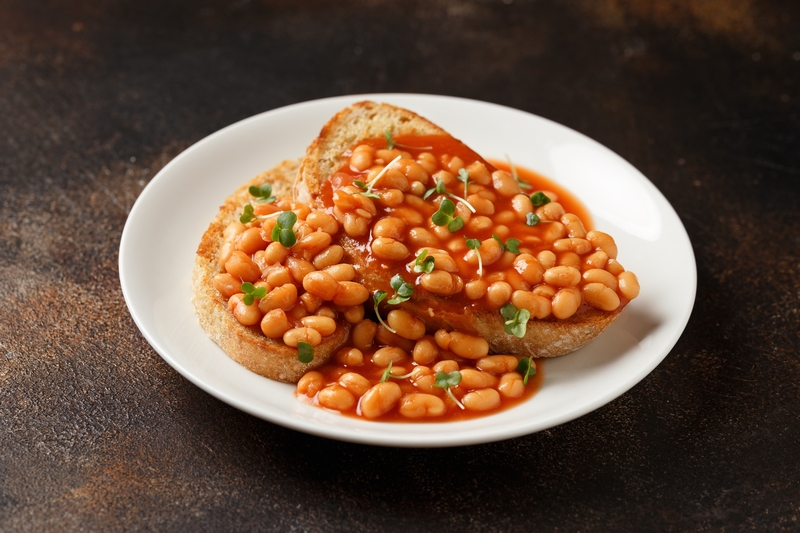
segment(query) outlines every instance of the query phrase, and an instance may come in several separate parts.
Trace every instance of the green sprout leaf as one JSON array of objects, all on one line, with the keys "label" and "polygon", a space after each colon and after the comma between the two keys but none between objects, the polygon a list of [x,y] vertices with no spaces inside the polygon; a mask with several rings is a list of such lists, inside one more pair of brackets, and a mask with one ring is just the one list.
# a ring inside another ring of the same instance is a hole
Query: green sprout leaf
[{"label": "green sprout leaf", "polygon": [[458,370],[448,373],[441,371],[437,372],[434,377],[435,381],[435,386],[441,388],[445,389],[446,394],[463,410],[465,407],[454,395],[451,390],[451,388],[459,385],[462,379],[462,375]]},{"label": "green sprout leaf", "polygon": [[510,157],[506,154],[506,159],[509,165],[511,172],[512,176],[515,180],[521,189],[528,190],[532,189],[532,185],[531,185],[520,178],[517,171],[515,166],[512,161]]},{"label": "green sprout leaf", "polygon": [[299,341],[297,345],[298,351],[298,360],[302,363],[306,364],[311,362],[314,357],[314,352],[313,347],[310,343],[303,341]]},{"label": "green sprout leaf", "polygon": [[397,332],[387,324],[382,318],[379,309],[379,305],[388,295],[385,291],[379,290],[373,294],[374,310],[376,316],[380,324],[384,326],[388,330],[393,333]]},{"label": "green sprout leaf", "polygon": [[413,373],[413,371],[406,374],[393,374],[392,371],[393,362],[389,360],[389,364],[382,374],[380,380],[381,383],[388,381],[390,379],[406,379],[410,377]]},{"label": "green sprout leaf", "polygon": [[387,142],[387,149],[391,150],[393,149],[395,145],[392,134],[388,128],[384,131],[384,136]]},{"label": "green sprout leaf", "polygon": [[283,211],[277,218],[277,222],[272,231],[271,237],[273,241],[279,242],[286,248],[290,248],[296,243],[297,239],[293,229],[294,224],[297,222],[297,215],[291,211]]},{"label": "green sprout leaf", "polygon": [[523,375],[523,384],[527,385],[529,378],[536,375],[536,367],[532,357],[520,359],[519,364],[518,362],[517,372]]},{"label": "green sprout leaf", "polygon": [[353,184],[362,190],[357,193],[362,195],[368,198],[379,199],[380,196],[373,192],[371,186],[369,186],[362,181],[358,180],[353,182]]},{"label": "green sprout leaf", "polygon": [[538,216],[535,214],[531,212],[532,213],[527,213],[526,218],[526,225],[530,226],[534,226],[538,224],[540,220]]},{"label": "green sprout leaf", "polygon": [[522,338],[525,336],[527,323],[530,319],[530,312],[526,309],[517,309],[512,303],[507,303],[501,308],[500,313],[504,320],[504,330],[507,334]]},{"label": "green sprout leaf", "polygon": [[477,272],[479,276],[482,276],[483,271],[482,268],[482,257],[479,250],[481,245],[481,241],[477,239],[470,239],[465,236],[467,249],[474,250],[477,257],[478,263],[478,268]]},{"label": "green sprout leaf", "polygon": [[534,193],[530,198],[533,206],[538,207],[547,204],[551,202],[550,198],[546,196],[542,191]]},{"label": "green sprout leaf", "polygon": [[250,203],[244,206],[243,214],[240,217],[240,222],[244,224],[248,223],[256,218],[256,216],[254,213],[254,208]]},{"label": "green sprout leaf", "polygon": [[253,197],[257,198],[257,202],[264,202],[268,203],[276,201],[276,197],[272,195],[272,185],[269,183],[265,183],[259,187],[254,185],[249,187],[249,192]]},{"label": "green sprout leaf", "polygon": [[423,195],[423,199],[427,199],[435,193],[438,194],[447,194],[446,187],[442,179],[435,179],[435,186],[432,188],[427,190]]},{"label": "green sprout leaf", "polygon": [[459,231],[464,225],[463,218],[457,215],[453,216],[455,214],[456,210],[454,202],[447,198],[442,200],[442,201],[438,210],[432,215],[431,219],[434,224],[438,226],[447,226],[448,230],[452,233]]},{"label": "green sprout leaf", "polygon": [[414,292],[414,286],[404,280],[404,278],[399,274],[397,274],[391,278],[390,285],[395,291],[393,298],[387,301],[388,304],[393,305],[407,301]]},{"label": "green sprout leaf", "polygon": [[468,171],[464,168],[459,170],[457,178],[460,182],[461,180],[464,184],[464,194],[463,196],[466,201],[468,194],[468,186],[471,182],[469,179],[469,175]]},{"label": "green sprout leaf", "polygon": [[492,236],[494,240],[498,242],[500,246],[502,251],[508,250],[515,254],[520,254],[518,247],[520,243],[519,239],[512,238],[508,239],[508,240],[505,244],[497,235],[493,234]]},{"label": "green sprout leaf", "polygon": [[267,292],[266,287],[260,287],[256,288],[251,282],[245,282],[241,285],[240,289],[245,295],[243,298],[243,303],[248,306],[253,304],[255,299],[260,299],[266,296]]},{"label": "green sprout leaf", "polygon": [[419,274],[424,273],[428,273],[432,272],[435,268],[435,263],[433,257],[428,255],[428,249],[423,249],[421,253],[416,257],[414,265],[412,271]]}]

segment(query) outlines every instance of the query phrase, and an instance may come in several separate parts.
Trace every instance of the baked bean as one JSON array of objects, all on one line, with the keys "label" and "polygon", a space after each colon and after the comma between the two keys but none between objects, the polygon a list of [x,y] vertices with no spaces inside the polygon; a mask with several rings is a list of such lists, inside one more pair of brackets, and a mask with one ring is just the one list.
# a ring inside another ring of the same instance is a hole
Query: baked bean
[{"label": "baked bean", "polygon": [[381,188],[393,189],[397,189],[404,192],[409,190],[409,179],[401,172],[394,167],[394,163],[375,183],[373,186],[378,186],[379,183]]},{"label": "baked bean", "polygon": [[439,270],[435,270],[432,272],[423,274],[419,277],[419,281],[423,288],[431,293],[445,296],[453,294],[455,286],[452,274],[448,272]]},{"label": "baked bean", "polygon": [[364,317],[364,307],[361,305],[354,306],[345,308],[342,314],[344,318],[348,323],[353,324],[359,323]]},{"label": "baked bean", "polygon": [[387,316],[387,322],[392,329],[399,335],[404,338],[411,340],[417,340],[422,338],[425,334],[426,328],[424,322],[407,311],[398,309],[390,311]]},{"label": "baked bean", "polygon": [[365,351],[369,349],[372,345],[373,341],[378,329],[378,325],[370,319],[364,319],[353,327],[351,334],[351,341],[353,345],[360,350]]},{"label": "baked bean", "polygon": [[282,309],[286,312],[294,306],[297,299],[297,287],[293,284],[289,283],[272,289],[265,297],[260,300],[258,305],[261,312],[266,313],[274,309]]},{"label": "baked bean", "polygon": [[406,195],[401,190],[392,188],[392,189],[375,190],[375,192],[379,197],[377,200],[380,204],[386,207],[395,207],[399,206],[404,202]]},{"label": "baked bean", "polygon": [[329,266],[338,264],[342,260],[344,253],[343,248],[339,245],[330,245],[316,254],[313,258],[313,264],[316,269],[320,270]]},{"label": "baked bean", "polygon": [[332,237],[330,234],[320,231],[310,233],[300,239],[299,239],[292,249],[294,254],[300,254],[305,258],[310,258],[321,252],[331,244]]},{"label": "baked bean", "polygon": [[472,205],[475,210],[475,215],[490,215],[494,214],[494,204],[489,200],[477,194],[472,194],[467,197],[467,201]]},{"label": "baked bean", "polygon": [[508,172],[501,170],[497,170],[492,173],[493,188],[503,196],[510,197],[518,194],[521,192],[518,184],[514,178]]},{"label": "baked bean", "polygon": [[250,256],[239,250],[232,252],[230,257],[225,264],[225,269],[230,275],[243,281],[255,282],[261,278],[261,271],[255,263],[251,260]]},{"label": "baked bean", "polygon": [[465,368],[460,371],[462,378],[458,386],[463,390],[480,389],[490,387],[496,387],[498,379],[490,373],[470,368]]},{"label": "baked bean", "polygon": [[310,234],[314,232],[306,223],[302,222],[297,222],[294,227],[294,232],[296,237],[298,241]]},{"label": "baked bean", "polygon": [[343,282],[338,282],[339,288],[333,300],[333,304],[344,307],[350,307],[362,304],[368,299],[370,295],[368,290],[364,286],[359,283],[348,281],[341,281]]},{"label": "baked bean", "polygon": [[577,215],[570,213],[566,213],[560,218],[560,222],[565,226],[567,232],[567,236],[571,238],[585,238],[586,234],[585,228],[581,220]]},{"label": "baked bean", "polygon": [[514,259],[514,269],[521,274],[524,280],[528,283],[532,285],[538,284],[542,279],[545,270],[536,258],[530,254],[521,254]]},{"label": "baked bean", "polygon": [[459,366],[457,361],[450,359],[446,360],[442,360],[436,363],[431,369],[436,373],[441,372],[450,373],[459,370]]},{"label": "baked bean", "polygon": [[589,269],[584,271],[582,277],[585,283],[602,283],[613,290],[617,290],[617,278],[615,277],[607,271],[602,269]]},{"label": "baked bean", "polygon": [[405,233],[405,222],[397,217],[390,216],[379,219],[375,224],[372,231],[373,237],[388,237],[397,240],[402,240]]},{"label": "baked bean", "polygon": [[399,207],[393,209],[393,215],[405,221],[408,226],[420,226],[424,222],[424,218],[422,214],[416,210],[411,208],[405,207]]},{"label": "baked bean", "polygon": [[234,244],[231,242],[224,242],[220,248],[219,254],[217,259],[220,267],[224,269],[227,262],[231,257],[234,250]]},{"label": "baked bean", "polygon": [[361,398],[359,405],[359,410],[362,415],[368,418],[376,418],[390,411],[395,405],[402,395],[402,391],[399,385],[391,380],[373,385]]},{"label": "baked bean", "polygon": [[306,396],[312,398],[324,387],[324,375],[317,371],[310,371],[302,376],[297,385],[297,392]]},{"label": "baked bean", "polygon": [[307,205],[303,203],[299,202],[291,202],[291,209],[296,215],[299,221],[305,221],[307,217],[311,212],[311,208]]},{"label": "baked bean", "polygon": [[465,166],[464,162],[460,157],[456,156],[452,156],[444,155],[442,157],[442,161],[449,171],[456,175]]},{"label": "baked bean", "polygon": [[486,302],[491,309],[498,309],[507,303],[508,303],[512,294],[513,290],[510,284],[504,281],[495,281],[488,286],[486,294]]},{"label": "baked bean", "polygon": [[466,224],[466,226],[470,232],[478,233],[484,231],[491,229],[493,227],[494,223],[491,218],[481,215],[479,216],[473,216]]},{"label": "baked bean", "polygon": [[410,393],[403,396],[399,401],[398,412],[405,417],[414,419],[426,417],[434,417],[443,415],[446,411],[446,405],[442,399],[431,394],[421,393]]},{"label": "baked bean", "polygon": [[282,309],[279,308],[273,309],[264,314],[260,324],[261,329],[265,336],[272,339],[282,338],[283,336],[292,326],[285,312]]},{"label": "baked bean", "polygon": [[506,225],[501,224],[494,227],[494,233],[499,237],[504,240],[510,235],[511,231]]},{"label": "baked bean", "polygon": [[579,255],[573,252],[560,252],[557,257],[557,266],[567,266],[572,267],[579,270],[581,266],[581,259]]},{"label": "baked bean", "polygon": [[441,350],[448,350],[451,340],[451,335],[446,329],[440,329],[435,332],[434,339],[437,344]]},{"label": "baked bean", "polygon": [[472,210],[470,208],[466,203],[462,202],[456,202],[455,207],[456,205],[456,215],[461,217],[465,224],[468,224],[473,214]]},{"label": "baked bean", "polygon": [[306,292],[301,295],[299,299],[303,307],[310,313],[315,312],[322,304],[322,299],[310,293]]},{"label": "baked bean", "polygon": [[450,172],[446,170],[438,170],[432,176],[435,183],[441,181],[446,187],[456,182],[455,174]]},{"label": "baked bean", "polygon": [[361,366],[364,362],[363,352],[356,348],[342,348],[336,355],[336,361],[340,364],[350,366]]},{"label": "baked bean", "polygon": [[596,249],[604,251],[608,256],[609,258],[616,259],[617,255],[617,247],[613,237],[603,232],[592,230],[587,233],[586,237]]},{"label": "baked bean", "polygon": [[517,290],[512,294],[511,303],[518,309],[525,309],[529,311],[532,318],[541,319],[545,318],[551,314],[551,303],[549,299],[543,296],[524,290]]},{"label": "baked bean", "polygon": [[471,359],[478,359],[487,355],[489,347],[487,341],[481,337],[470,335],[457,331],[450,332],[450,341],[448,349],[457,355],[464,358]]},{"label": "baked bean", "polygon": [[476,367],[485,372],[490,372],[494,374],[506,374],[504,373],[515,371],[518,365],[518,360],[515,356],[509,355],[490,355],[477,360]]},{"label": "baked bean", "polygon": [[433,258],[434,262],[435,269],[439,270],[443,270],[447,272],[454,273],[458,272],[458,267],[454,259],[446,253],[437,252],[428,254]]},{"label": "baked bean", "polygon": [[421,152],[417,157],[416,162],[422,166],[426,171],[429,175],[436,171],[438,168],[438,163],[435,157],[429,152]]},{"label": "baked bean", "polygon": [[559,203],[554,200],[536,209],[537,216],[543,221],[559,221],[565,213],[563,206]]},{"label": "baked bean", "polygon": [[268,243],[261,238],[261,229],[256,227],[249,228],[239,235],[235,242],[235,249],[250,255],[254,254],[256,251],[265,249]]},{"label": "baked bean", "polygon": [[506,276],[505,281],[511,286],[513,291],[520,290],[530,290],[531,286],[530,284],[526,282],[523,278],[517,271],[512,269],[505,272]]},{"label": "baked bean", "polygon": [[391,361],[391,363],[398,363],[408,358],[408,355],[405,351],[397,347],[384,347],[375,351],[372,357],[372,362],[379,367],[387,367]]},{"label": "baked bean", "polygon": [[531,292],[536,295],[549,299],[550,301],[557,291],[557,288],[546,284],[540,284],[533,288]]},{"label": "baked bean", "polygon": [[512,224],[517,221],[517,215],[514,211],[510,210],[505,210],[495,214],[494,219],[495,223],[504,225],[508,225]]},{"label": "baked bean", "polygon": [[429,178],[429,174],[426,169],[414,160],[409,158],[397,160],[393,165],[393,167],[397,168],[401,173],[405,175],[409,182],[420,182],[427,185]]},{"label": "baked bean", "polygon": [[329,301],[334,300],[340,288],[340,283],[326,271],[315,271],[307,274],[303,279],[303,287],[306,291],[315,295],[324,300]]},{"label": "baked bean", "polygon": [[526,221],[527,215],[533,212],[533,206],[529,197],[523,194],[516,194],[511,201],[511,205],[517,219],[521,221]]},{"label": "baked bean", "polygon": [[587,269],[597,268],[598,269],[604,269],[609,259],[608,255],[603,251],[599,250],[585,257],[584,262],[584,268]]},{"label": "baked bean", "polygon": [[631,300],[637,297],[640,291],[640,286],[637,278],[633,272],[625,271],[617,276],[618,281],[619,291],[623,297]]},{"label": "baked bean", "polygon": [[323,407],[340,411],[345,411],[349,410],[355,405],[356,401],[355,397],[344,387],[338,384],[334,384],[320,390],[317,397],[319,404]]},{"label": "baked bean", "polygon": [[337,326],[335,320],[329,317],[317,316],[304,316],[300,321],[304,327],[312,328],[318,331],[323,337],[328,336],[334,333]]},{"label": "baked bean", "polygon": [[391,331],[383,325],[379,325],[375,337],[376,340],[379,345],[397,347],[408,353],[412,352],[415,344],[415,342],[404,338]]},{"label": "baked bean", "polygon": [[548,269],[544,272],[543,278],[546,283],[558,287],[569,287],[577,285],[581,279],[581,274],[579,270],[573,267],[567,266],[555,266]]},{"label": "baked bean", "polygon": [[582,300],[581,292],[576,287],[569,287],[558,290],[553,297],[551,305],[552,313],[557,319],[565,319],[575,314],[580,307]]},{"label": "baked bean", "polygon": [[276,264],[283,263],[290,254],[290,250],[285,247],[279,242],[276,241],[269,244],[266,249],[264,256],[264,259],[271,264]]},{"label": "baked bean", "polygon": [[369,222],[368,220],[353,213],[349,212],[343,214],[344,221],[343,222],[343,226],[346,234],[351,237],[359,237],[365,235],[369,228]]},{"label": "baked bean", "polygon": [[[410,192],[416,197],[421,198],[427,190],[427,186],[421,182],[415,181],[410,184]],[[408,197],[405,198],[408,200]]]},{"label": "baked bean", "polygon": [[408,241],[413,245],[420,248],[437,246],[439,241],[437,237],[427,229],[420,227],[415,227],[410,230],[408,234]]},{"label": "baked bean", "polygon": [[316,309],[315,315],[319,316],[323,316],[331,318],[335,320],[337,318],[337,314],[335,310],[333,310],[330,306],[324,305]]},{"label": "baked bean", "polygon": [[228,305],[230,310],[236,319],[242,324],[246,326],[256,325],[261,319],[261,313],[256,302],[248,305],[243,302],[244,293],[237,293],[230,297],[228,301]]},{"label": "baked bean", "polygon": [[331,275],[335,279],[340,282],[345,281],[351,281],[355,276],[355,270],[353,266],[349,264],[343,263],[338,264],[330,266],[325,268],[324,271]]},{"label": "baked bean", "polygon": [[498,392],[503,396],[507,398],[519,398],[524,394],[525,386],[522,376],[516,372],[510,372],[500,377],[500,382],[497,388]]},{"label": "baked bean", "polygon": [[234,277],[227,273],[221,273],[215,275],[212,279],[212,283],[216,290],[226,299],[240,292],[242,283],[239,279]]},{"label": "baked bean", "polygon": [[626,271],[621,264],[617,260],[613,258],[609,258],[608,262],[607,262],[605,267],[612,275],[618,276]]},{"label": "baked bean", "polygon": [[376,158],[381,159],[386,162],[390,162],[397,158],[398,156],[402,158],[411,158],[409,153],[396,148],[391,150],[387,149],[380,149],[376,150],[375,155]]},{"label": "baked bean", "polygon": [[541,238],[545,241],[543,242],[551,243],[564,237],[566,233],[564,225],[559,222],[552,221],[550,222],[540,222],[543,231],[541,234]]},{"label": "baked bean", "polygon": [[556,265],[556,258],[555,254],[551,251],[547,250],[543,250],[537,254],[536,259],[545,270],[551,268]]},{"label": "baked bean", "polygon": [[293,277],[290,271],[287,267],[280,265],[274,265],[265,276],[269,285],[274,287],[283,285],[294,281]]},{"label": "baked bean", "polygon": [[357,397],[361,397],[372,386],[369,380],[360,374],[353,372],[346,372],[339,377],[338,384],[347,389],[352,394]]},{"label": "baked bean", "polygon": [[331,235],[335,235],[339,230],[339,224],[335,217],[327,213],[320,211],[311,212],[306,219],[306,222],[312,229],[322,231]]},{"label": "baked bean", "polygon": [[553,242],[553,249],[557,252],[573,252],[579,254],[585,254],[592,250],[592,243],[586,239],[573,237],[560,239]]},{"label": "baked bean", "polygon": [[273,230],[277,223],[277,217],[271,217],[266,219],[261,222],[261,237],[264,241],[268,242],[272,242],[273,240],[271,236]]},{"label": "baked bean", "polygon": [[350,165],[360,172],[362,172],[369,168],[373,163],[373,158],[375,151],[370,145],[359,145],[354,150],[351,156]]},{"label": "baked bean", "polygon": [[302,305],[296,305],[291,308],[286,314],[290,321],[294,323],[298,322],[309,314],[306,310]]},{"label": "baked bean", "polygon": [[620,299],[615,291],[602,283],[587,283],[582,289],[584,300],[593,307],[606,311],[612,311],[618,308],[620,304]]},{"label": "baked bean", "polygon": [[306,260],[291,256],[286,259],[286,266],[289,270],[295,282],[302,284],[306,276],[310,273],[315,271],[316,269],[312,263]]},{"label": "baked bean", "polygon": [[461,400],[466,409],[477,411],[484,411],[493,409],[499,406],[501,401],[500,396],[497,390],[489,388],[484,388],[467,393]]},{"label": "baked bean", "polygon": [[468,263],[474,265],[478,264],[477,254],[480,253],[483,266],[491,265],[498,261],[503,254],[504,251],[500,243],[495,238],[490,238],[482,241],[478,250],[471,250],[464,256],[464,260]]},{"label": "baked bean", "polygon": [[416,343],[412,352],[412,355],[414,362],[420,365],[426,365],[436,360],[439,354],[439,349],[433,337],[426,335],[419,339]]},{"label": "baked bean", "polygon": [[319,345],[322,341],[322,337],[320,333],[314,329],[305,327],[294,328],[287,331],[283,336],[283,341],[287,346],[296,347],[299,342],[303,341],[315,346]]},{"label": "baked bean", "polygon": [[465,294],[468,298],[472,300],[476,300],[481,298],[485,295],[488,285],[487,281],[480,279],[478,280],[473,280],[465,284]]},{"label": "baked bean", "polygon": [[223,241],[228,242],[233,241],[235,237],[246,231],[247,227],[244,224],[237,220],[228,225],[223,231]]},{"label": "baked bean", "polygon": [[382,259],[394,261],[399,261],[405,259],[409,254],[409,249],[401,242],[393,238],[385,237],[378,237],[372,241],[372,245],[371,246],[373,255]]}]

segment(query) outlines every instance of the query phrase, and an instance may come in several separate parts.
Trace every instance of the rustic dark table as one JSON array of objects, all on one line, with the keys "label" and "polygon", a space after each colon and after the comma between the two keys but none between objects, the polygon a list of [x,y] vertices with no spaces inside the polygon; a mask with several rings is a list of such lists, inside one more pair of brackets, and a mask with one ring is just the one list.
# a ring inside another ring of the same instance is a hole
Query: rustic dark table
[{"label": "rustic dark table", "polygon": [[[327,1],[216,0],[163,2],[1,0],[0,13],[0,530],[5,531],[635,531],[797,531],[800,526],[800,2],[611,0]],[[409,92],[451,95],[495,102],[544,116],[588,135],[620,154],[649,177],[675,207],[693,243],[698,265],[698,293],[693,315],[681,339],[660,366],[632,390],[599,410],[557,428],[504,442],[461,448],[424,450],[381,448],[325,440],[288,430],[240,412],[200,390],[169,367],[138,332],[122,299],[117,266],[120,235],[131,207],[147,182],[175,155],[215,130],[259,112],[314,98],[364,92]]]}]

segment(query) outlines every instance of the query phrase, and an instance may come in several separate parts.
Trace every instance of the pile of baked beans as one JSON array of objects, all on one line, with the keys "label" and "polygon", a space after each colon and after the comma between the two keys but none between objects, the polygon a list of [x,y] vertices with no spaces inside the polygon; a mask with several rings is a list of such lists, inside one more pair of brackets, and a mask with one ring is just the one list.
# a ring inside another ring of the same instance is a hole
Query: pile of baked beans
[{"label": "pile of baked beans", "polygon": [[[531,395],[542,375],[527,380],[518,369],[521,357],[511,354],[490,354],[487,341],[468,332],[429,329],[422,318],[384,300],[374,313],[373,296],[378,289],[394,295],[389,283],[365,288],[364,279],[373,285],[384,278],[371,273],[399,273],[414,289],[411,299],[431,299],[468,310],[497,311],[511,303],[516,310],[527,309],[532,320],[566,319],[589,307],[611,312],[639,294],[638,278],[619,264],[614,239],[606,233],[588,230],[578,215],[565,209],[554,190],[538,190],[514,175],[483,160],[461,143],[446,136],[400,137],[390,149],[385,138],[364,140],[347,153],[348,162],[323,185],[318,210],[288,199],[254,204],[255,221],[233,223],[226,229],[219,259],[223,272],[214,277],[214,287],[228,300],[231,313],[245,326],[259,326],[264,335],[296,348],[301,341],[317,347],[343,320],[353,325],[349,340],[326,365],[303,376],[296,387],[299,399],[339,412],[378,420],[441,420],[494,411]],[[271,238],[278,214],[285,211],[296,213],[296,243],[288,248]],[[433,219],[447,199],[454,203],[459,225],[435,225]],[[242,282],[265,288],[267,295],[247,305]],[[460,373],[460,383],[446,388],[436,384],[437,373]],[[432,258],[434,268],[420,269],[420,256]]]}]

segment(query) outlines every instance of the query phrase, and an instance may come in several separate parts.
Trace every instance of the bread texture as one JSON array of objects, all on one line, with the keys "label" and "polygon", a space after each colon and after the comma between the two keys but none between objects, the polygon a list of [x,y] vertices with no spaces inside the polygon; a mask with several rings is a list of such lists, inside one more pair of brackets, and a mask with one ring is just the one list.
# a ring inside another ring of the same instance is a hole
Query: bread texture
[{"label": "bread texture", "polygon": [[298,350],[264,336],[257,327],[246,327],[239,323],[229,310],[227,300],[214,287],[212,282],[214,275],[223,272],[217,261],[223,241],[223,231],[242,214],[243,206],[251,200],[248,190],[250,186],[271,183],[275,196],[290,196],[299,165],[298,161],[285,161],[272,169],[261,174],[237,189],[224,203],[204,234],[198,247],[192,281],[194,307],[200,323],[211,339],[225,351],[229,357],[255,373],[274,380],[290,383],[296,383],[304,373],[325,363],[348,338],[350,326],[342,321],[332,335],[324,338],[322,343],[314,348],[314,358],[310,364],[304,364],[298,361]]},{"label": "bread texture", "polygon": [[[441,328],[460,331],[483,337],[488,341],[491,353],[539,357],[555,357],[570,353],[582,347],[596,337],[616,319],[627,302],[623,301],[615,311],[605,312],[585,305],[572,317],[560,320],[553,317],[529,320],[523,339],[504,332],[504,320],[497,310],[467,309],[448,298],[428,293],[418,284],[411,298],[398,306],[419,317],[431,333]],[[313,205],[321,205],[320,195],[321,187],[345,162],[344,154],[360,140],[383,136],[387,128],[395,135],[447,135],[446,131],[411,111],[382,103],[360,102],[338,113],[323,127],[319,136],[309,147],[302,161],[294,189],[295,198]],[[364,286],[371,292],[383,290],[391,293],[390,280],[394,272],[374,268],[365,256],[364,246],[345,236],[341,240],[347,260],[354,265]]]}]

